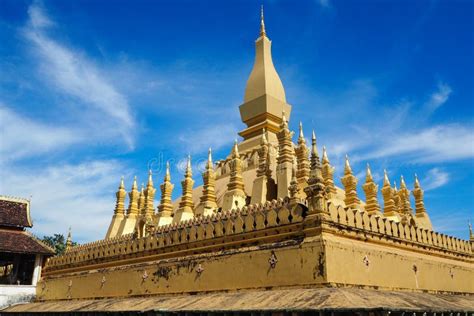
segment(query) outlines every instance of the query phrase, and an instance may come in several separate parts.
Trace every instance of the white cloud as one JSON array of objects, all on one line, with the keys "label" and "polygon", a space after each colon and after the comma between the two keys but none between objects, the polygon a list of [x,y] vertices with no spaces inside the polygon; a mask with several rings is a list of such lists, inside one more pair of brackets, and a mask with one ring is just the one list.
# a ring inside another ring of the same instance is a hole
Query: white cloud
[{"label": "white cloud", "polygon": [[19,115],[6,107],[0,103],[0,157],[3,162],[37,154],[45,153],[52,150],[56,150],[75,143],[82,141],[81,136],[76,133],[71,129],[63,127],[54,127],[41,123],[35,122],[28,118]]},{"label": "white cloud", "polygon": [[429,99],[425,105],[427,111],[432,112],[434,111],[448,101],[449,97],[452,92],[452,91],[451,87],[447,84],[442,82],[438,82],[437,90],[431,94]]},{"label": "white cloud", "polygon": [[29,9],[29,22],[24,30],[25,37],[33,44],[32,48],[40,68],[41,74],[52,87],[73,98],[79,116],[88,127],[95,127],[95,131],[99,137],[109,136],[119,133],[129,146],[133,147],[133,140],[132,133],[135,122],[126,97],[115,88],[110,79],[105,76],[98,66],[81,53],[65,46],[51,38],[47,34],[47,28],[53,24],[38,4],[32,4]]},{"label": "white cloud", "polygon": [[433,168],[428,171],[426,176],[421,181],[422,188],[426,191],[432,190],[440,187],[448,183],[449,179],[449,175],[447,172],[443,171],[438,168]]},{"label": "white cloud", "polygon": [[43,12],[38,3],[33,4],[35,5],[31,5],[28,9],[28,15],[30,20],[29,21],[34,28],[39,28],[48,27],[53,25],[53,23]]},{"label": "white cloud", "polygon": [[319,5],[325,8],[331,7],[330,6],[330,1],[328,0],[318,0]]},{"label": "white cloud", "polygon": [[454,210],[446,210],[442,213],[430,213],[430,217],[434,227],[435,231],[443,232],[443,233],[460,237],[468,240],[470,236],[469,235],[469,231],[468,220],[473,218],[474,214],[471,209],[458,209]]},{"label": "white cloud", "polygon": [[386,140],[376,145],[376,149],[365,155],[364,158],[379,158],[393,156],[398,156],[416,162],[426,163],[427,162],[441,162],[465,159],[474,157],[474,129],[466,126],[454,125],[440,125],[417,130],[415,129],[408,132],[382,137]]},{"label": "white cloud", "polygon": [[76,240],[83,241],[97,240],[103,238],[113,213],[115,197],[114,192],[120,181],[120,172],[127,169],[119,162],[111,160],[98,160],[75,164],[61,164],[44,168],[27,169],[23,168],[1,168],[0,173],[1,177],[0,190],[3,194],[26,197],[31,197],[31,208],[34,225],[33,232],[39,236],[48,235],[56,233],[66,233],[68,227],[72,226],[73,233]]},{"label": "white cloud", "polygon": [[205,154],[210,146],[215,151],[225,146],[231,147],[233,141],[237,136],[237,128],[233,123],[225,124],[220,123],[218,124],[207,124],[197,127],[197,131],[190,131],[183,133],[178,136],[178,139],[186,152],[191,154],[198,153]]}]

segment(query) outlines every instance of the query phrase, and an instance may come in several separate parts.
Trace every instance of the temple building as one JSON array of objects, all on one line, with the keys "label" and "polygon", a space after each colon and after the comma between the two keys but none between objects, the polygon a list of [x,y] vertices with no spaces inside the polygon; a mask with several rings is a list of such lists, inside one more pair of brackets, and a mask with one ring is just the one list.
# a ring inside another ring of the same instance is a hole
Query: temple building
[{"label": "temple building", "polygon": [[[408,188],[402,176],[399,189],[393,185],[385,171],[383,183],[377,184],[367,163],[365,181],[360,184],[346,155],[342,179],[335,179],[328,150],[319,146],[315,131],[305,131],[301,123],[296,134],[288,127],[292,106],[286,100],[285,89],[272,62],[271,41],[266,33],[262,9],[260,31],[256,42],[255,61],[246,86],[239,114],[246,127],[239,133],[243,141],[235,141],[226,159],[213,162],[211,148],[202,178],[203,185],[194,187],[195,176],[189,156],[183,179],[171,179],[169,163],[163,175],[149,173],[146,185],[139,189],[135,178],[128,193],[124,179],[120,180],[110,224],[104,239],[69,248],[65,254],[48,260],[37,290],[37,299],[34,303],[12,307],[6,311],[27,314],[31,312],[93,313],[110,312],[164,314],[183,313],[230,314],[298,314],[343,315],[356,312],[361,315],[460,313],[474,313],[474,238],[463,240],[434,231],[424,199],[422,184],[414,175],[414,188]],[[176,185],[173,180],[181,181],[181,197],[173,202],[172,193]],[[160,196],[157,207],[154,199],[158,189]],[[359,196],[357,187],[362,187],[364,196]],[[311,143],[304,137],[311,134]]]},{"label": "temple building", "polygon": [[47,258],[52,256],[55,252],[50,247],[39,240],[29,233],[26,229],[33,227],[30,211],[30,201],[22,198],[4,196],[0,196],[0,308],[13,303],[18,303],[24,301],[29,301],[36,293],[36,285],[41,275],[41,270]]}]

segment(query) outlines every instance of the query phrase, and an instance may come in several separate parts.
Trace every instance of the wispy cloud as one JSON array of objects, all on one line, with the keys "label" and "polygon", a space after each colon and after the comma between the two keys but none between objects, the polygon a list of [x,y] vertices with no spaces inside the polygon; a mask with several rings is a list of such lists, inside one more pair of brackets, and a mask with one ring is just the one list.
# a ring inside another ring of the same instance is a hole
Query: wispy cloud
[{"label": "wispy cloud", "polygon": [[[379,103],[379,92],[375,84],[369,80],[356,80],[345,90],[333,95],[322,95],[310,96],[318,106],[318,111],[314,112],[315,122],[337,122],[337,124],[325,124],[319,143],[327,146],[329,154],[340,161],[346,153],[350,155],[353,162],[387,158],[420,163],[446,162],[474,158],[474,126],[467,124],[445,124],[441,123],[431,124],[425,119],[429,112],[419,113],[424,102],[402,97],[389,105]],[[438,84],[436,91],[431,96],[431,103],[439,107],[448,100],[451,89],[447,84]],[[320,128],[316,127],[317,133]]]},{"label": "wispy cloud", "polygon": [[438,82],[437,90],[431,94],[429,100],[426,102],[425,107],[428,112],[433,112],[448,101],[449,97],[452,92],[452,88],[447,84],[442,82]]},{"label": "wispy cloud", "polygon": [[3,163],[27,156],[46,153],[52,150],[57,150],[68,146],[69,145],[83,141],[82,136],[70,129],[65,127],[55,127],[47,124],[36,122],[28,118],[19,115],[7,107],[0,103],[0,156]]},{"label": "wispy cloud", "polygon": [[422,181],[422,185],[423,189],[427,191],[435,189],[440,187],[448,183],[449,179],[449,174],[446,172],[438,168],[433,168],[428,171],[426,175]]},{"label": "wispy cloud", "polygon": [[72,226],[75,239],[80,241],[102,239],[113,212],[114,204],[114,192],[120,180],[120,171],[128,169],[119,162],[112,160],[96,160],[77,164],[59,164],[45,168],[1,168],[0,173],[1,179],[6,180],[0,182],[0,190],[3,194],[27,197],[31,196],[31,204],[34,221],[33,231],[40,236],[61,232],[65,233],[68,227]]},{"label": "wispy cloud", "polygon": [[35,3],[28,8],[29,20],[23,33],[32,45],[32,50],[37,59],[41,73],[53,89],[73,98],[73,104],[77,107],[76,112],[90,127],[100,127],[95,129],[100,135],[104,135],[104,129],[108,129],[108,133],[119,133],[129,146],[133,146],[132,130],[135,124],[131,110],[126,97],[115,88],[110,79],[105,76],[98,66],[93,63],[87,56],[55,40],[48,35],[48,31],[54,24],[39,4]]},{"label": "wispy cloud", "polygon": [[469,233],[468,220],[474,218],[474,213],[470,210],[458,210],[449,210],[443,213],[435,214],[429,214],[435,230],[442,232],[446,234],[458,236],[462,235],[464,239],[469,239]]},{"label": "wispy cloud", "polygon": [[376,144],[376,149],[368,152],[364,157],[365,159],[401,156],[405,159],[420,163],[443,162],[470,158],[474,158],[474,128],[455,124],[451,125],[441,125],[414,130],[398,134],[385,135],[385,141]]},{"label": "wispy cloud", "polygon": [[178,139],[184,150],[191,154],[197,153],[204,154],[210,146],[215,152],[224,146],[230,146],[235,138],[236,140],[238,129],[233,123],[225,124],[220,123],[218,124],[209,124],[203,125],[197,130],[193,131],[189,130],[179,135]]},{"label": "wispy cloud", "polygon": [[317,0],[318,3],[321,7],[325,8],[329,8],[330,6],[330,0]]}]

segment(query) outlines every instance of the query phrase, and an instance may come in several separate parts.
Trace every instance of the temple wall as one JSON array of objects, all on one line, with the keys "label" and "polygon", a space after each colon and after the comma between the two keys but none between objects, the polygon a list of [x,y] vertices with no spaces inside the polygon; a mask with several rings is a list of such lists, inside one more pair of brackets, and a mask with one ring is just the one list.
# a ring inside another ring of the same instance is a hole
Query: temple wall
[{"label": "temple wall", "polygon": [[248,289],[323,284],[324,280],[319,259],[321,255],[321,246],[319,241],[315,241],[309,244],[290,242],[276,243],[269,245],[246,248],[230,251],[183,257],[169,260],[150,261],[146,263],[77,272],[49,278],[44,283],[38,287],[38,300],[47,300],[77,298],[96,298],[156,294],[169,294]]},{"label": "temple wall", "polygon": [[347,286],[367,286],[381,289],[400,290],[410,290],[436,292],[455,292],[474,293],[474,266],[472,262],[432,255],[428,252],[412,249],[408,251],[395,245],[381,245],[374,242],[370,242],[327,234],[323,237],[325,245],[325,254],[327,273],[327,282]]},{"label": "temple wall", "polygon": [[41,300],[112,297],[155,294],[169,294],[265,288],[332,286],[367,287],[395,290],[442,292],[474,293],[474,263],[471,243],[405,223],[396,222],[364,211],[349,209],[329,203],[328,213],[306,214],[306,205],[280,200],[262,205],[256,205],[229,212],[187,221],[180,224],[161,227],[153,234],[142,238],[127,235],[72,248],[62,256],[51,258],[45,268],[43,280],[38,284],[37,297]]}]

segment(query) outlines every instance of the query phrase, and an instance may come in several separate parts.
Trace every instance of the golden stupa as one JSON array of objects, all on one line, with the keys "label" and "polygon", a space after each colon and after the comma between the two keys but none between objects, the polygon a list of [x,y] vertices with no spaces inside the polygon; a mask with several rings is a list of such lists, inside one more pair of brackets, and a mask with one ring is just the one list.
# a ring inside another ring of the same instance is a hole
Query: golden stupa
[{"label": "golden stupa", "polygon": [[51,258],[47,263],[37,289],[37,302],[12,308],[8,311],[26,312],[33,311],[91,311],[155,311],[159,314],[179,312],[224,313],[239,312],[293,314],[312,312],[343,314],[350,311],[370,315],[409,312],[474,312],[474,237],[467,241],[434,231],[423,201],[423,191],[417,177],[412,191],[408,189],[402,176],[399,189],[392,187],[386,172],[381,190],[384,205],[378,203],[379,185],[375,183],[368,164],[364,183],[365,203],[357,194],[358,181],[346,156],[341,188],[337,187],[328,153],[324,147],[320,156],[314,131],[308,145],[300,125],[296,144],[288,125],[292,107],[287,103],[284,88],[272,61],[271,42],[266,33],[262,11],[260,34],[256,41],[255,62],[245,89],[244,102],[240,107],[240,116],[247,127],[239,133],[243,141],[232,146],[232,151],[226,159],[213,163],[211,149],[203,176],[203,185],[195,188],[190,157],[182,182],[182,197],[177,201],[171,201],[173,188],[168,165],[160,188],[161,196],[158,208],[154,206],[155,188],[151,171],[146,186],[139,191],[136,178],[128,195],[128,206],[125,210],[126,189],[122,178],[116,195],[117,202],[105,239],[69,248],[64,255]]}]

